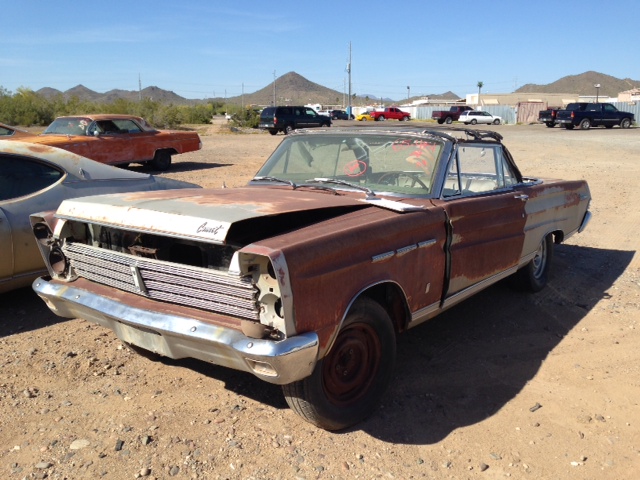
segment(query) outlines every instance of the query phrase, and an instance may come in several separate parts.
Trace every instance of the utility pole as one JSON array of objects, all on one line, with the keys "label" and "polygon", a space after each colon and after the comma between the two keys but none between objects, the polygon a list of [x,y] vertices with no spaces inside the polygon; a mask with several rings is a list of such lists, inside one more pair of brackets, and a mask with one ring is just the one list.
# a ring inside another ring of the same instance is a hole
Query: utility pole
[{"label": "utility pole", "polygon": [[352,106],[351,101],[351,94],[352,88],[351,90],[352,85],[351,80],[351,42],[349,42],[349,60],[347,65],[348,79],[348,105],[347,109],[348,115],[351,115]]},{"label": "utility pole", "polygon": [[139,101],[141,101],[141,78],[139,73]]},{"label": "utility pole", "polygon": [[276,106],[276,72],[274,69],[273,74],[274,79],[273,84],[273,106]]}]

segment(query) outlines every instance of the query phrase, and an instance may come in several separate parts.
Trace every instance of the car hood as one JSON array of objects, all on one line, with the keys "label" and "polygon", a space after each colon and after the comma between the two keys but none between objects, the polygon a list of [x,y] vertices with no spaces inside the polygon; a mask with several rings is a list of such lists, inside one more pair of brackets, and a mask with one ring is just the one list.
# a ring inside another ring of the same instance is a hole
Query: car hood
[{"label": "car hood", "polygon": [[292,190],[270,187],[244,187],[228,189],[189,189],[104,195],[65,200],[58,209],[57,217],[127,229],[196,239],[212,243],[245,243],[266,235],[270,236],[351,212],[372,207],[371,203],[363,202],[364,195],[360,193],[354,196],[332,194],[327,192]]}]

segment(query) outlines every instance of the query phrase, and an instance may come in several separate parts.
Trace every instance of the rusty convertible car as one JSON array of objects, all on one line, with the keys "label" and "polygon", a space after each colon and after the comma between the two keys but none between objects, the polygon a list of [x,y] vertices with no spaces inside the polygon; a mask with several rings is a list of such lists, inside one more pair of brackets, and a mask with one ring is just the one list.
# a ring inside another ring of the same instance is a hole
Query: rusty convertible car
[{"label": "rusty convertible car", "polygon": [[0,139],[5,140],[7,139],[18,138],[24,139],[24,137],[34,136],[35,134],[20,129],[0,122]]},{"label": "rusty convertible car", "polygon": [[198,185],[162,178],[105,165],[58,148],[17,141],[0,140],[0,294],[18,288],[30,285],[33,280],[47,271],[31,229],[29,218],[31,213],[45,209],[55,210],[64,199],[102,193],[108,193],[179,188],[194,188]]},{"label": "rusty convertible car", "polygon": [[229,189],[139,193],[91,197],[64,201],[55,215],[32,215],[33,228],[50,274],[33,282],[34,290],[59,317],[80,317],[112,329],[121,340],[139,350],[173,358],[190,357],[251,373],[265,381],[281,385],[288,404],[297,413],[317,426],[333,431],[351,426],[372,413],[391,380],[396,352],[396,335],[426,321],[490,285],[512,274],[519,285],[536,292],[546,285],[554,246],[585,228],[589,218],[590,193],[586,181],[545,180],[522,175],[497,132],[460,129],[355,128],[302,130],[286,137],[246,187]]},{"label": "rusty convertible car", "polygon": [[169,169],[173,155],[196,151],[203,147],[198,134],[192,131],[158,130],[154,129],[142,118],[129,115],[95,114],[97,115],[66,116],[56,118],[41,135],[30,137],[21,137],[21,140],[61,148],[105,164],[123,166],[133,163],[147,163],[156,170],[163,171]]}]

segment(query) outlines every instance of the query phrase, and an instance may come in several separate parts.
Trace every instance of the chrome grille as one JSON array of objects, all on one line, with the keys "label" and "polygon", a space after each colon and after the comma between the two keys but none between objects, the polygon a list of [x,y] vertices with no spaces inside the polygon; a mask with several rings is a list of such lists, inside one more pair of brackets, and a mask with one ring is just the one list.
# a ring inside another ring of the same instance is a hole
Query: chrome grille
[{"label": "chrome grille", "polygon": [[[153,299],[253,320],[259,320],[259,312],[257,304],[258,291],[249,278],[230,276],[218,271],[135,256],[78,243],[66,243],[63,249],[77,275],[92,281]],[[143,280],[141,285],[136,285],[136,278]]]}]

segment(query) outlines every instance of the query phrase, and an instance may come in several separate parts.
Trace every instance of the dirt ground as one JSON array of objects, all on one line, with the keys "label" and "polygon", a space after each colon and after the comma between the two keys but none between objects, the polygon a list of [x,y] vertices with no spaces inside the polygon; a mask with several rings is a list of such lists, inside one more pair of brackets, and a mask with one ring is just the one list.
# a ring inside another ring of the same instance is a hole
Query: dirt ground
[{"label": "dirt ground", "polygon": [[[535,126],[496,126],[525,176],[587,179],[591,187],[593,219],[586,231],[556,248],[551,283],[539,294],[516,293],[501,283],[398,338],[398,358],[395,379],[374,416],[346,432],[331,433],[312,427],[288,409],[279,387],[260,381],[249,374],[192,361],[152,361],[128,350],[111,332],[81,320],[64,320],[53,315],[29,288],[0,295],[0,479],[96,479],[172,478],[183,479],[545,479],[618,480],[639,478],[640,458],[640,262],[636,253],[640,245],[640,129],[572,131]],[[200,130],[205,147],[199,152],[174,157],[174,167],[165,176],[193,181],[206,186],[239,186],[248,180],[283,137],[261,133],[237,134],[215,126]]]}]

